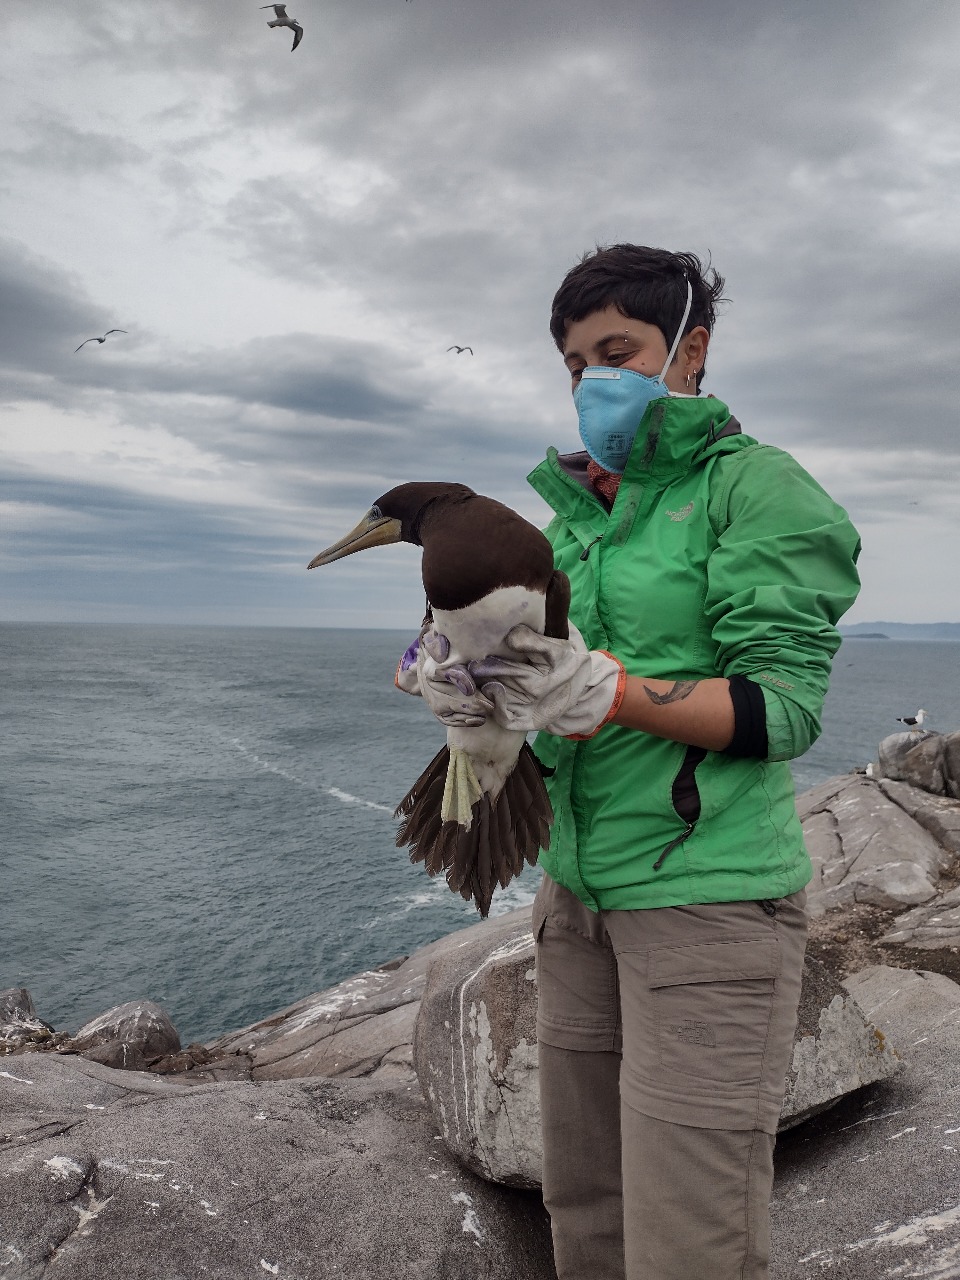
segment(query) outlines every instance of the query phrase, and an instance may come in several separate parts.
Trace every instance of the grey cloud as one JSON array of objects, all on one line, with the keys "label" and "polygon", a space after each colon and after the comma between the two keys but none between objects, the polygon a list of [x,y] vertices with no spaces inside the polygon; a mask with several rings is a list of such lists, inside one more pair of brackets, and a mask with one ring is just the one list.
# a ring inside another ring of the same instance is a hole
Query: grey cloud
[{"label": "grey cloud", "polygon": [[[94,67],[163,76],[174,104],[131,122],[128,156],[91,136],[80,115],[55,143],[106,172],[150,149],[144,172],[170,209],[170,235],[212,231],[245,268],[316,289],[320,317],[326,290],[346,290],[395,326],[399,339],[369,345],[355,332],[333,341],[295,332],[232,349],[185,350],[96,305],[72,277],[50,264],[0,253],[0,285],[10,285],[20,313],[16,325],[0,316],[8,394],[40,396],[66,407],[100,403],[133,424],[162,423],[224,459],[256,466],[264,488],[256,513],[206,512],[191,529],[201,578],[204,556],[220,554],[215,527],[258,522],[266,555],[294,553],[293,523],[336,536],[381,492],[404,478],[456,478],[533,513],[522,479],[548,440],[573,443],[575,425],[545,323],[550,298],[564,271],[593,243],[628,239],[713,254],[733,300],[719,322],[706,386],[729,401],[747,430],[783,446],[839,446],[864,452],[863,475],[843,482],[863,519],[880,518],[919,487],[937,503],[955,482],[958,448],[953,350],[960,248],[956,237],[955,56],[960,14],[932,6],[806,4],[773,11],[742,0],[637,4],[629,0],[444,5],[434,1],[298,0],[291,8],[307,31],[295,56],[255,7],[248,13],[230,0],[172,0],[161,23],[145,0],[105,0],[89,13],[55,0],[48,7]],[[428,357],[453,341],[473,344],[492,394],[469,391],[453,413],[434,408],[443,377]],[[249,137],[252,152],[266,155],[280,129],[276,174],[252,178],[220,169],[220,141]],[[133,330],[123,347],[88,349],[91,359],[71,364],[66,355],[82,338],[114,324]],[[345,171],[369,174],[355,205],[337,195]],[[384,559],[350,573],[377,575]]]},{"label": "grey cloud", "polygon": [[40,169],[52,168],[62,175],[74,175],[86,172],[99,173],[109,169],[144,161],[148,154],[143,148],[123,137],[79,128],[63,120],[47,118],[26,121],[17,132],[21,136],[26,135],[28,145],[4,146],[0,152],[8,161]]},{"label": "grey cloud", "polygon": [[[76,277],[52,263],[41,258],[23,245],[9,240],[0,240],[0,295],[4,299],[0,311],[0,366],[19,371],[53,372],[65,352],[70,352],[86,336],[103,332],[104,313],[90,302]],[[108,315],[105,327],[114,327]]]}]

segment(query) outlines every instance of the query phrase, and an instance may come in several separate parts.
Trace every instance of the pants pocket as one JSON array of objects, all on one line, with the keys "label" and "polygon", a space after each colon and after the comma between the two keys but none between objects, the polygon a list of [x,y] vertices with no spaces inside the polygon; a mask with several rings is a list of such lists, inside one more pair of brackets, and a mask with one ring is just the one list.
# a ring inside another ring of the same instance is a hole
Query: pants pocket
[{"label": "pants pocket", "polygon": [[655,948],[650,951],[648,981],[654,1003],[660,1068],[665,1073],[680,1073],[700,1080],[744,1084],[757,1082],[760,1078],[780,964],[779,945],[775,936],[760,938]]}]

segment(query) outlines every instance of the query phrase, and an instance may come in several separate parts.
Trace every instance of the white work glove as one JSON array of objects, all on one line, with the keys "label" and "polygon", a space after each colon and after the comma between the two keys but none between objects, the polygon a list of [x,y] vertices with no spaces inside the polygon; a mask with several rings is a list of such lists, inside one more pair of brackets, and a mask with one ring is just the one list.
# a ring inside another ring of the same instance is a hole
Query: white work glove
[{"label": "white work glove", "polygon": [[618,711],[625,690],[626,672],[620,661],[604,651],[589,651],[578,630],[570,623],[570,640],[547,637],[522,624],[513,628],[506,636],[506,644],[518,654],[518,662],[492,656],[468,664],[468,673],[479,687],[481,695],[493,704],[493,716],[502,728],[527,732],[541,729],[556,736],[590,738]]},{"label": "white work glove", "polygon": [[436,718],[447,727],[480,727],[493,710],[493,704],[478,691],[475,680],[464,664],[448,662],[449,643],[446,637],[436,631],[431,620],[424,624],[417,639],[407,650],[401,659],[395,678],[395,685],[405,692],[424,698]]}]

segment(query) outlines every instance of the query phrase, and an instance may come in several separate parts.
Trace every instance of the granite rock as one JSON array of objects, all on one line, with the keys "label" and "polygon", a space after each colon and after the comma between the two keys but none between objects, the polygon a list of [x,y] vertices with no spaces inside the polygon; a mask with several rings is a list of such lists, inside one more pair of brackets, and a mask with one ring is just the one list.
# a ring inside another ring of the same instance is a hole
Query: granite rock
[{"label": "granite rock", "polygon": [[57,1035],[53,1027],[38,1017],[30,992],[25,988],[8,988],[0,992],[0,1055],[9,1054],[19,1050],[41,1046],[45,1047],[65,1038]]},{"label": "granite rock", "polygon": [[139,1070],[152,1061],[180,1050],[180,1038],[166,1011],[156,1003],[142,1000],[127,1002],[111,1009],[84,1024],[63,1047],[65,1051],[79,1053],[106,1066]]},{"label": "granite rock", "polygon": [[435,959],[447,951],[469,946],[475,937],[484,937],[497,921],[519,915],[529,923],[530,908],[472,925],[418,949],[414,953],[349,978],[322,992],[306,997],[269,1018],[207,1043],[180,1078],[186,1084],[240,1076],[261,1081],[309,1076],[360,1077],[399,1083],[416,1083],[412,1059],[413,1031],[428,970]]},{"label": "granite rock", "polygon": [[940,974],[873,966],[844,983],[866,1015],[900,1050],[905,1068],[891,1078],[849,1095],[832,1110],[781,1136],[777,1145],[772,1221],[771,1280],[791,1280],[822,1275],[851,1280],[947,1280],[960,1276],[960,1122],[960,987]]},{"label": "granite rock", "polygon": [[440,1134],[457,1159],[480,1176],[515,1187],[540,1187],[542,1158],[536,1027],[536,990],[531,913],[527,910],[496,920],[494,927],[460,948],[437,958],[431,968],[417,1023],[414,1044],[414,1065]]},{"label": "granite rock", "polygon": [[882,779],[878,784],[882,792],[931,835],[951,858],[960,858],[960,804],[951,796],[933,795],[904,782]]},{"label": "granite rock", "polygon": [[928,950],[947,948],[960,949],[960,887],[956,887],[927,903],[897,917],[894,927],[886,932],[880,939],[881,945],[899,945]]},{"label": "granite rock", "polygon": [[165,1077],[108,1068],[79,1057],[38,1054],[8,1060],[15,1070],[0,1072],[0,1179],[3,1190],[0,1229],[0,1270],[5,1280],[38,1280],[55,1274],[66,1280],[190,1280],[201,1275],[217,1280],[274,1275],[293,1280],[409,1280],[550,1280],[554,1278],[547,1217],[538,1196],[492,1186],[459,1167],[437,1137],[417,1087],[361,1080],[233,1081],[183,1089]]},{"label": "granite rock", "polygon": [[956,855],[951,847],[945,847],[918,819],[920,812],[927,812],[925,802],[912,805],[913,815],[902,803],[914,789],[903,792],[882,789],[888,785],[856,773],[835,778],[798,797],[797,805],[815,874],[808,888],[808,909],[812,915],[854,903],[865,903],[895,910],[909,908],[934,898],[940,875],[952,865]]},{"label": "granite rock", "polygon": [[805,963],[792,1060],[788,1073],[779,1131],[791,1128],[833,1106],[844,1096],[867,1085],[889,1077],[902,1068],[901,1059],[882,1031],[869,1021],[850,993],[823,964],[808,955]]},{"label": "granite rock", "polygon": [[[478,1175],[513,1187],[539,1187],[542,1161],[536,1035],[536,984],[534,947],[529,920],[504,918],[483,937],[436,960],[430,970],[416,1027],[413,1062],[438,1129],[458,1160]],[[852,997],[818,960],[806,961],[797,1032],[780,1125],[785,1129],[836,1103],[844,1094],[897,1072],[902,1064],[882,1034],[865,1018]]]},{"label": "granite rock", "polygon": [[944,735],[944,764],[945,786],[947,794],[955,799],[960,799],[960,732],[955,731],[949,734]]},{"label": "granite rock", "polygon": [[939,735],[926,730],[912,730],[893,733],[882,739],[878,747],[878,764],[880,776],[901,781],[910,781],[903,772],[904,761],[911,752],[927,740],[933,740],[935,753],[939,750]]},{"label": "granite rock", "polygon": [[960,799],[960,731],[944,734],[925,732],[893,735],[880,744],[881,771],[886,776],[935,795],[944,795]]}]

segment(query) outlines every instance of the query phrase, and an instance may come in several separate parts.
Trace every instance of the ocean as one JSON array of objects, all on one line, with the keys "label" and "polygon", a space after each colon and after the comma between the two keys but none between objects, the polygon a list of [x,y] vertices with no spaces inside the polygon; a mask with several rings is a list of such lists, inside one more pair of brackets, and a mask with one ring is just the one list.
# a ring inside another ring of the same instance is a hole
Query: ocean
[{"label": "ocean", "polygon": [[[72,1032],[88,1018],[124,1001],[148,997],[167,1008],[185,1044],[239,1028],[365,968],[383,963],[478,919],[476,910],[395,847],[394,807],[443,743],[444,733],[420,701],[392,689],[393,672],[410,635],[380,631],[244,628],[1,624],[0,631],[0,988],[27,986],[42,1019]],[[960,728],[960,644],[846,639],[837,655],[821,740],[793,768],[799,791],[875,758],[877,742],[923,705],[940,731]],[[496,891],[492,916],[531,902],[540,872],[529,868],[505,891]]]}]

